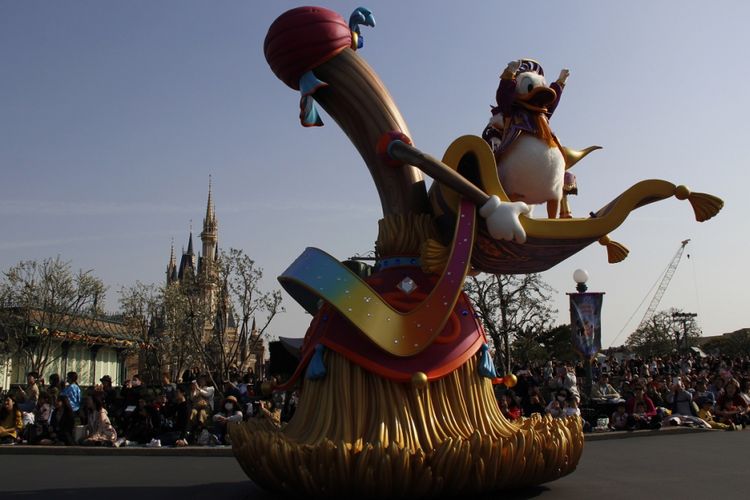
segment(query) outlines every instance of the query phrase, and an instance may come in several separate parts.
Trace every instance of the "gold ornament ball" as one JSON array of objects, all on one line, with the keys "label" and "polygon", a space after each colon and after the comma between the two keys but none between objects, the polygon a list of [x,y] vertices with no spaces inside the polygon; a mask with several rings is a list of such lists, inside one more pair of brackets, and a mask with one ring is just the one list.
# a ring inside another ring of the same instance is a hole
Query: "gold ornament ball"
[{"label": "gold ornament ball", "polygon": [[411,381],[414,387],[420,389],[425,388],[428,383],[428,379],[427,375],[423,372],[417,372],[412,375]]},{"label": "gold ornament ball", "polygon": [[503,382],[506,387],[510,388],[514,387],[517,383],[517,378],[514,374],[510,373],[511,374],[507,374],[503,379]]},{"label": "gold ornament ball", "polygon": [[683,200],[687,199],[690,195],[691,193],[688,187],[684,185],[680,185],[675,188],[675,193],[674,191],[675,197],[679,200]]}]

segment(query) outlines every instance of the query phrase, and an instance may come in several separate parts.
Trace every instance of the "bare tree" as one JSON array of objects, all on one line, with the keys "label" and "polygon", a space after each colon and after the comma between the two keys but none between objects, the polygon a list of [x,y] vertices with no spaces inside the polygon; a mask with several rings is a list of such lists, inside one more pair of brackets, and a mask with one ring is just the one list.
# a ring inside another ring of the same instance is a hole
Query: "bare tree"
[{"label": "bare tree", "polygon": [[[222,252],[218,260],[219,269],[218,273],[219,289],[214,324],[210,341],[204,344],[206,352],[204,356],[209,372],[219,374],[223,380],[228,380],[230,373],[247,362],[249,354],[255,351],[264,339],[270,324],[276,315],[284,311],[281,305],[281,294],[279,290],[268,292],[262,291],[260,285],[263,275],[262,269],[256,266],[255,262],[240,249],[231,249],[227,252]],[[263,317],[259,328],[256,323],[258,315]]]},{"label": "bare tree", "polygon": [[159,380],[160,374],[165,366],[162,360],[169,359],[169,353],[174,349],[172,342],[155,342],[157,336],[163,329],[157,331],[164,309],[163,290],[158,288],[153,284],[145,284],[138,281],[130,287],[121,287],[119,294],[120,313],[124,325],[131,335],[142,341],[145,347],[139,368],[139,373],[147,382],[151,383]]},{"label": "bare tree", "polygon": [[[660,311],[651,318],[648,323],[631,334],[626,341],[626,345],[642,356],[666,355],[687,345],[694,345],[696,338],[700,337],[701,331],[694,318],[676,321],[673,315],[683,311],[673,308],[667,311]],[[687,334],[687,340],[683,337]]]},{"label": "bare tree", "polygon": [[[262,343],[272,320],[282,311],[280,290],[265,292],[261,290],[262,270],[241,250],[232,249],[220,255],[216,262],[216,268],[196,274],[186,270],[179,283],[169,284],[161,288],[140,283],[121,289],[120,300],[121,312],[131,332],[149,344],[148,364],[157,377],[159,372],[168,370],[175,381],[185,369],[196,365],[207,374],[216,388],[221,392],[224,380],[228,380],[232,372],[246,363],[249,355]],[[258,328],[256,322],[257,316],[263,318]]]},{"label": "bare tree", "polygon": [[511,347],[515,339],[525,336],[537,335],[549,327],[555,311],[548,306],[550,295],[554,290],[544,282],[539,274],[528,274],[526,275],[487,275],[481,278],[472,275],[466,282],[466,291],[473,302],[478,316],[481,320],[486,332],[492,340],[496,349],[495,361],[497,366],[507,373],[511,368]]},{"label": "bare tree", "polygon": [[4,272],[0,284],[0,328],[7,343],[7,350],[15,356],[19,356],[23,364],[42,375],[49,364],[54,361],[54,347],[61,337],[72,332],[84,332],[94,319],[103,315],[103,300],[106,289],[102,281],[89,271],[72,272],[70,262],[64,261],[59,257],[38,261],[22,261]]}]

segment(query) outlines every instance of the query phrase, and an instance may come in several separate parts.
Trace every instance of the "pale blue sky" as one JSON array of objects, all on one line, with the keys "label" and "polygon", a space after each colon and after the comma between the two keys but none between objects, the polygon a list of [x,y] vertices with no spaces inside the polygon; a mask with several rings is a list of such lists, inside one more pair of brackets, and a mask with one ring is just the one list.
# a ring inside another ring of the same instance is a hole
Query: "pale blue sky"
[{"label": "pale blue sky", "polygon": [[[271,21],[298,2],[199,1],[0,1],[0,269],[22,260],[60,255],[78,267],[95,270],[115,292],[123,283],[162,281],[172,237],[178,250],[186,244],[189,219],[200,233],[209,173],[213,175],[221,246],[242,248],[264,268],[268,287],[306,246],[317,246],[342,259],[372,248],[381,207],[367,170],[344,134],[324,113],[325,128],[304,129],[297,124],[298,96],[273,76],[263,58],[262,43]],[[632,250],[625,262],[608,266],[604,249],[595,244],[543,276],[558,292],[554,298],[562,322],[567,321],[566,291],[573,291],[572,271],[580,266],[589,269],[591,289],[605,291],[603,344],[612,342],[686,237],[693,239],[661,306],[695,311],[706,336],[750,326],[748,283],[747,120],[750,110],[745,87],[750,78],[747,2],[537,2],[371,1],[377,28],[366,28],[363,55],[379,74],[399,105],[418,147],[438,157],[453,139],[467,133],[479,134],[487,121],[499,74],[509,60],[526,56],[540,60],[550,78],[567,66],[572,75],[551,125],[564,144],[577,148],[597,143],[606,147],[575,166],[581,194],[571,202],[575,214],[598,209],[639,179],[661,178],[722,196],[727,206],[716,219],[698,225],[687,203],[670,200],[638,210],[611,236]],[[275,322],[273,335],[303,336],[310,318],[286,296],[287,313]],[[347,17],[359,2],[320,2]],[[640,318],[638,314],[616,343],[621,343]],[[116,295],[110,294],[108,308],[116,309]]]}]

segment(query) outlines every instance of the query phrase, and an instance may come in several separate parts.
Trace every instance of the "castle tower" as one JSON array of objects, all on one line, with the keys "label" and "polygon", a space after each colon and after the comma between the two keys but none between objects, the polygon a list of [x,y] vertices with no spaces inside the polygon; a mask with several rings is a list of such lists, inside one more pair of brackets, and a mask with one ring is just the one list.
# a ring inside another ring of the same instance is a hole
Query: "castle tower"
[{"label": "castle tower", "polygon": [[216,218],[215,209],[212,197],[212,187],[211,176],[209,176],[209,184],[207,205],[206,210],[206,214],[203,221],[203,230],[200,236],[203,245],[202,254],[204,260],[207,267],[211,267],[210,264],[215,262],[218,256],[216,253],[218,238],[218,223]]}]

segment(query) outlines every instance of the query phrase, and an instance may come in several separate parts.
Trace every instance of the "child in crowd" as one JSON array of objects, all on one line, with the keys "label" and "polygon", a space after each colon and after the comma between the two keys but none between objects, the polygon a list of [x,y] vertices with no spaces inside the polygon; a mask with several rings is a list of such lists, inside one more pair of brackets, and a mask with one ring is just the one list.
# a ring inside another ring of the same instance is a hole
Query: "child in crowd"
[{"label": "child in crowd", "polygon": [[626,406],[624,402],[618,403],[615,412],[612,413],[609,420],[609,427],[613,430],[627,430],[628,424],[628,420],[629,416],[626,411]]},{"label": "child in crowd", "polygon": [[698,413],[698,417],[705,421],[712,429],[729,430],[735,430],[735,424],[733,423],[728,424],[720,422],[715,421],[712,411],[713,405],[710,400],[704,399],[700,402],[702,403],[700,409]]},{"label": "child in crowd", "polygon": [[647,408],[644,402],[640,401],[635,404],[633,414],[629,417],[628,430],[642,429],[646,429],[650,428],[651,421],[651,417],[647,413]]}]

